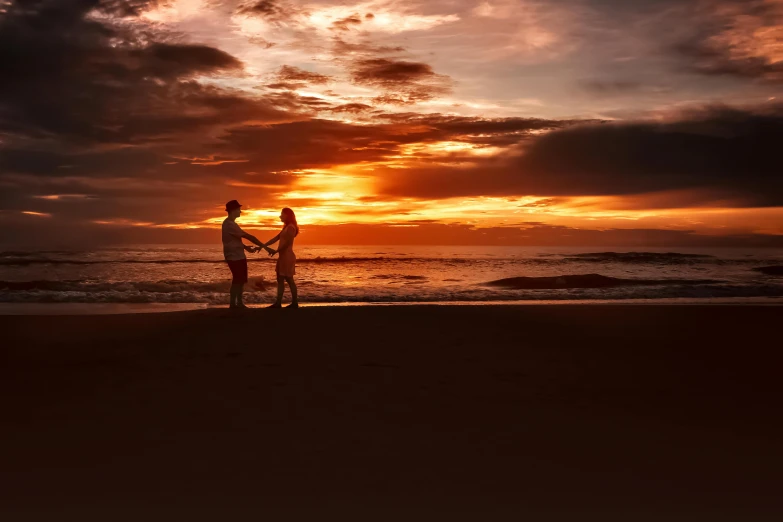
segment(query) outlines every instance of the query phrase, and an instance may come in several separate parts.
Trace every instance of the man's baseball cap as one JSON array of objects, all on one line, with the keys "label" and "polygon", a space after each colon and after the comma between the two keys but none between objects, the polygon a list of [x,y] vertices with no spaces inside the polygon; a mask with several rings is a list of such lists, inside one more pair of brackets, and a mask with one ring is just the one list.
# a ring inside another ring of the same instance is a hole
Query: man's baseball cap
[{"label": "man's baseball cap", "polygon": [[237,200],[232,200],[226,203],[226,211],[229,212],[242,206]]}]

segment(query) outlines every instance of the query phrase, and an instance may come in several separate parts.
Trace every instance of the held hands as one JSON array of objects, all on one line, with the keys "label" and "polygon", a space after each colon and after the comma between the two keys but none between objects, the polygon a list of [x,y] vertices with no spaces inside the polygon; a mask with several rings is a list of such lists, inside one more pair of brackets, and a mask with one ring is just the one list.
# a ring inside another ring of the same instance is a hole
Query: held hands
[{"label": "held hands", "polygon": [[245,246],[246,250],[252,253],[256,253],[259,252],[262,248],[271,256],[275,255],[278,252],[268,247],[263,247],[259,246],[253,247]]}]

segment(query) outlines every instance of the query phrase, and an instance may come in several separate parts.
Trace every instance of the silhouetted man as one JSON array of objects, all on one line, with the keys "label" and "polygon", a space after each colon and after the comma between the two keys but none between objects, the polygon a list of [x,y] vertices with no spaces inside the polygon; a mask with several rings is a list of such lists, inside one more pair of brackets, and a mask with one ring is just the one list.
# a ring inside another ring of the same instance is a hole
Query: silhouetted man
[{"label": "silhouetted man", "polygon": [[[232,274],[232,282],[230,290],[230,309],[242,309],[247,308],[243,302],[243,295],[244,285],[248,280],[248,269],[245,251],[256,252],[262,248],[269,249],[255,237],[243,231],[235,221],[241,214],[241,205],[235,199],[226,203],[226,210],[228,217],[222,222],[222,239],[224,256]],[[242,239],[246,239],[259,246],[257,249],[243,244]]]}]

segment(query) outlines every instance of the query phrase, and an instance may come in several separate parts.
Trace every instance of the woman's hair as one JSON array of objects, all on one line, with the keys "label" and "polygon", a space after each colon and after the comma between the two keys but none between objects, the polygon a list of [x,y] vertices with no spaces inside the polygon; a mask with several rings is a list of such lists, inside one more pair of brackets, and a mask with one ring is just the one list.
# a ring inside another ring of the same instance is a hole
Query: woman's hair
[{"label": "woman's hair", "polygon": [[282,213],[281,214],[285,225],[293,225],[295,229],[295,236],[297,236],[299,232],[299,229],[295,215],[292,209],[287,207],[282,209]]}]

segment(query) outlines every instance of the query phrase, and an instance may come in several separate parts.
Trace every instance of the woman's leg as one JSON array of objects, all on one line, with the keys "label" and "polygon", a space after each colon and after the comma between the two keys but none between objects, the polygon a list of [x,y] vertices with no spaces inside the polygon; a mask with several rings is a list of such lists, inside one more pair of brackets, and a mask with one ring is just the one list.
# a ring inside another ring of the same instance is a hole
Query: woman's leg
[{"label": "woman's leg", "polygon": [[244,288],[244,284],[240,283],[236,285],[236,305],[240,307],[244,307],[243,296]]},{"label": "woman's leg", "polygon": [[230,307],[232,307],[236,306],[237,298],[236,286],[233,282],[230,287]]},{"label": "woman's leg", "polygon": [[297,302],[298,304],[298,296],[297,287],[293,277],[294,276],[290,276],[285,278],[289,286],[291,292],[292,298],[292,303],[296,304]]},{"label": "woman's leg", "polygon": [[276,304],[279,305],[282,303],[286,277],[282,276],[278,276],[277,281],[278,285],[277,286],[277,293]]}]

